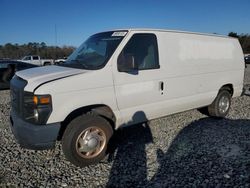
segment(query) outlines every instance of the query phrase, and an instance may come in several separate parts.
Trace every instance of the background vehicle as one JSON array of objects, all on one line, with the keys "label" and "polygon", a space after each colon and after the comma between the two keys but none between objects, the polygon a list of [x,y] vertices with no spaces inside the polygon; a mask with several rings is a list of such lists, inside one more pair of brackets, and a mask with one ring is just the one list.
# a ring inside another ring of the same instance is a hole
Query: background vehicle
[{"label": "background vehicle", "polygon": [[246,64],[250,64],[250,55],[246,55],[248,56],[245,56],[244,60],[245,58],[245,61]]},{"label": "background vehicle", "polygon": [[65,62],[67,58],[65,56],[64,58],[58,59],[57,58],[54,62],[54,64],[58,64],[56,65],[61,64]]},{"label": "background vehicle", "polygon": [[209,116],[223,118],[228,114],[231,103],[231,98],[241,96],[243,89],[244,67],[244,59],[241,47],[237,39],[223,36],[177,31],[141,29],[129,29],[104,32],[95,34],[90,37],[76,50],[69,56],[66,62],[58,66],[41,67],[36,69],[17,72],[15,78],[11,80],[11,93],[13,97],[11,114],[12,130],[21,146],[32,149],[44,149],[53,148],[57,139],[62,141],[62,149],[67,159],[77,166],[84,166],[98,162],[105,156],[107,147],[114,130],[120,127],[136,124],[164,116],[196,108],[206,108]]},{"label": "background vehicle", "polygon": [[9,88],[11,79],[14,75],[16,71],[24,70],[27,69],[31,68],[38,67],[38,66],[22,62],[18,61],[10,60],[0,60],[0,89],[5,89]]},{"label": "background vehicle", "polygon": [[54,60],[52,59],[41,59],[40,56],[34,55],[29,55],[31,56],[26,56],[21,59],[20,61],[35,65],[40,66],[45,66],[54,64]]}]

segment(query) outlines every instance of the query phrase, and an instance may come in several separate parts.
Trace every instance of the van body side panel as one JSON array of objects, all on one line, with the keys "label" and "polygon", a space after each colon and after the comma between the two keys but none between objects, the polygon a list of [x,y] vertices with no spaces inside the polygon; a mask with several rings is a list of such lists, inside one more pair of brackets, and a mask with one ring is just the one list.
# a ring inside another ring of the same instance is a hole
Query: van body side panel
[{"label": "van body side panel", "polygon": [[[137,75],[132,75],[128,73],[122,73],[117,71],[117,58],[119,53],[115,54],[114,60],[112,64],[114,73],[116,95],[118,103],[118,107],[122,116],[121,125],[125,125],[139,122],[143,120],[141,116],[133,117],[138,112],[143,113],[147,120],[157,118],[162,116],[205,106],[211,104],[216,97],[220,88],[224,85],[228,84],[232,84],[234,89],[234,93],[233,97],[239,96],[242,91],[243,84],[244,68],[243,54],[238,41],[231,38],[192,34],[188,33],[162,32],[153,32],[157,37],[160,65],[160,69],[147,71],[139,71]],[[156,93],[160,81],[164,81],[164,89],[163,94]],[[127,40],[136,32],[131,32]],[[140,33],[151,33],[148,31],[140,31]]]},{"label": "van body side panel", "polygon": [[[213,98],[215,98],[220,88],[226,84],[230,84],[242,91],[243,84],[244,66],[242,52],[238,41],[234,39],[218,37],[207,36],[179,33],[160,33],[159,38],[160,60],[162,63],[162,68],[164,68],[166,72],[167,78],[166,82],[169,82],[170,86],[171,87],[171,83],[175,88],[170,88],[166,99],[179,98],[179,97],[193,95],[210,92],[214,93]],[[204,104],[208,105],[213,102],[204,97]],[[175,85],[182,86],[176,93]]]}]

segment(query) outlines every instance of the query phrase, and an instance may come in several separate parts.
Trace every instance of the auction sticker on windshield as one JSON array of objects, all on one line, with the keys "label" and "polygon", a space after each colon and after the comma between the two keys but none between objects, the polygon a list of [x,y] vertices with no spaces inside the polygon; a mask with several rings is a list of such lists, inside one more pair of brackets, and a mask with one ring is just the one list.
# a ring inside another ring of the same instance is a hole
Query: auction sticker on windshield
[{"label": "auction sticker on windshield", "polygon": [[124,36],[128,33],[126,32],[115,32],[112,34],[112,38],[114,36]]}]

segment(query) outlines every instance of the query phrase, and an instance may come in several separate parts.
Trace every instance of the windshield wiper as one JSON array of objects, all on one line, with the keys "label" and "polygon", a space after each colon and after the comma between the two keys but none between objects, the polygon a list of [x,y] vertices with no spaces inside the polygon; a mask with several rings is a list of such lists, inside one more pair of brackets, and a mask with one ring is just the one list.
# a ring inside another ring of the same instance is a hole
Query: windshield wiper
[{"label": "windshield wiper", "polygon": [[72,60],[66,61],[66,62],[59,65],[60,66],[68,67],[75,68],[85,69],[89,69],[89,67],[78,59],[74,59]]}]

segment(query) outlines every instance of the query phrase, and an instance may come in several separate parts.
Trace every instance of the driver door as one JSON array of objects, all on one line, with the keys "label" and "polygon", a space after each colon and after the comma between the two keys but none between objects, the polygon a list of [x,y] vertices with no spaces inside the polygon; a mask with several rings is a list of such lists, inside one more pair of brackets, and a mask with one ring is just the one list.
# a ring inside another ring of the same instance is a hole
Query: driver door
[{"label": "driver door", "polygon": [[[117,70],[114,70],[114,84],[117,100],[117,104],[121,114],[122,118],[121,122],[118,122],[122,125],[127,125],[145,121],[154,117],[157,116],[159,110],[161,110],[161,106],[160,104],[163,99],[164,88],[164,84],[161,78],[162,72],[160,68],[157,41],[156,35],[149,33],[143,34],[134,34],[130,39],[121,52],[117,60]],[[127,68],[123,68],[127,65]]]}]

